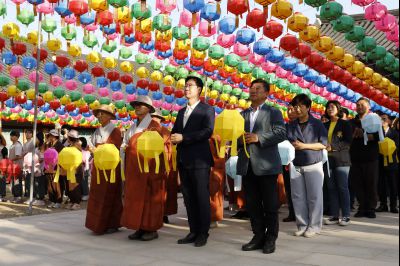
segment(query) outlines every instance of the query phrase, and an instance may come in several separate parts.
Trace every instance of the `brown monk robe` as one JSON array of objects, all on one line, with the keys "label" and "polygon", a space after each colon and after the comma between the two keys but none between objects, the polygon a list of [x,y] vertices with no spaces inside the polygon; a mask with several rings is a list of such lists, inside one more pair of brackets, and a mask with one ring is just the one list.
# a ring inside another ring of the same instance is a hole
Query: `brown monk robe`
[{"label": "brown monk robe", "polygon": [[[100,179],[100,184],[97,184],[98,175],[94,166],[92,170],[90,191],[87,209],[86,223],[85,226],[97,234],[111,233],[117,231],[120,226],[120,220],[122,212],[122,191],[121,168],[119,164],[116,169],[116,183],[111,183],[107,182],[103,173],[103,171],[99,171]],[[122,143],[121,133],[119,129],[109,122],[102,127],[97,129],[92,138],[91,142],[96,147],[105,143],[114,144],[119,149]],[[102,124],[104,118],[107,114],[113,112],[109,106],[100,106],[95,113],[96,116]],[[106,171],[107,176],[109,177],[112,171]]]},{"label": "brown monk robe", "polygon": [[[126,178],[125,185],[124,208],[121,220],[122,225],[129,229],[138,230],[128,237],[131,239],[147,241],[158,238],[157,232],[163,225],[165,187],[165,167],[163,155],[160,155],[159,174],[155,174],[156,164],[154,159],[149,160],[149,173],[141,172],[138,161],[137,146],[137,140],[144,132],[140,132],[135,134],[130,138],[129,143],[125,151],[125,172]],[[165,138],[163,134],[161,125],[157,122],[152,120],[149,125],[144,131],[156,131]],[[141,165],[143,166],[143,157],[139,155]]]},{"label": "brown monk robe", "polygon": [[211,137],[210,142],[210,146],[211,150],[214,160],[214,165],[211,169],[210,178],[210,192],[211,214],[211,221],[214,222],[222,221],[223,219],[224,201],[223,196],[224,184],[226,175],[225,172],[225,158],[219,158],[218,153],[216,147],[215,139]]}]

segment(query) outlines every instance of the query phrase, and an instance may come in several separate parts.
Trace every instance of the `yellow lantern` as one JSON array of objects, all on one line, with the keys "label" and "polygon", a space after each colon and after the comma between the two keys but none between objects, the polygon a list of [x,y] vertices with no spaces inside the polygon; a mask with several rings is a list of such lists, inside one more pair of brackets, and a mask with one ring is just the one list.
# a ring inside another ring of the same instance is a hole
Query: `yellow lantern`
[{"label": "yellow lantern", "polygon": [[71,99],[70,98],[68,95],[63,95],[65,96],[61,97],[60,102],[61,104],[65,105],[71,103]]},{"label": "yellow lantern", "polygon": [[171,75],[166,75],[163,79],[163,84],[166,86],[172,86],[174,84],[175,80]]},{"label": "yellow lantern", "polygon": [[[27,42],[35,46],[38,44],[39,39],[39,35],[37,31],[32,31],[27,34]],[[41,40],[43,40],[42,35],[40,35]]]},{"label": "yellow lantern", "polygon": [[74,102],[75,106],[78,107],[78,108],[86,105],[86,103],[83,98],[80,99]]},{"label": "yellow lantern", "polygon": [[301,13],[296,12],[289,18],[287,24],[289,29],[295,32],[300,32],[304,30],[308,25],[309,24],[309,20],[307,16],[306,16]]},{"label": "yellow lantern", "polygon": [[155,82],[161,81],[163,77],[163,75],[160,71],[156,70],[157,71],[152,72],[150,76],[150,79]]},{"label": "yellow lantern", "polygon": [[336,62],[340,60],[344,57],[345,52],[344,48],[343,48],[339,46],[334,46],[331,50],[326,53],[326,56],[328,59]]},{"label": "yellow lantern", "polygon": [[107,10],[108,8],[107,0],[92,0],[90,1],[89,2],[90,8],[96,11],[97,12],[99,12]]},{"label": "yellow lantern", "polygon": [[372,68],[368,67],[365,67],[363,71],[359,74],[356,76],[363,80],[367,80],[371,79],[374,72]]},{"label": "yellow lantern", "polygon": [[230,96],[229,100],[229,104],[236,105],[238,101],[238,98],[235,96]]},{"label": "yellow lantern", "polygon": [[133,71],[133,64],[128,61],[125,61],[120,64],[120,68],[123,72],[128,73]]},{"label": "yellow lantern", "polygon": [[54,98],[54,96],[52,92],[50,91],[48,91],[43,94],[43,99],[45,102],[49,102],[53,100]]},{"label": "yellow lantern", "polygon": [[81,51],[81,47],[76,44],[70,44],[67,49],[67,51],[70,56],[75,57],[81,56],[82,52]]},{"label": "yellow lantern", "polygon": [[293,6],[289,1],[283,0],[278,0],[272,5],[271,10],[271,16],[275,17],[282,20],[285,19],[286,19],[292,15],[293,11]]},{"label": "yellow lantern", "polygon": [[321,36],[314,44],[314,48],[321,52],[325,52],[323,53],[330,51],[334,46],[334,42],[331,37],[325,36]]},{"label": "yellow lantern", "polygon": [[175,43],[175,49],[183,51],[189,51],[191,48],[191,43],[190,39],[185,39],[187,40],[176,40]]},{"label": "yellow lantern", "polygon": [[157,41],[161,41],[168,42],[172,40],[172,30],[169,30],[164,32],[158,31],[156,31],[156,39]]},{"label": "yellow lantern", "polygon": [[184,89],[186,81],[184,80],[186,79],[182,79],[178,80],[178,81],[176,85],[176,88],[180,90]]},{"label": "yellow lantern", "polygon": [[362,72],[363,71],[365,67],[364,63],[361,63],[363,62],[356,60],[358,61],[355,61],[353,65],[349,68],[347,70],[354,75],[355,75]]},{"label": "yellow lantern", "polygon": [[320,35],[320,29],[316,26],[312,25],[308,25],[304,30],[300,32],[300,39],[308,43],[314,43],[319,39]]},{"label": "yellow lantern", "polygon": [[[149,160],[155,159],[156,164],[155,173],[158,174],[160,169],[160,155],[163,154],[164,158],[165,170],[169,173],[169,165],[167,155],[165,151],[165,147],[164,140],[160,134],[156,131],[145,131],[137,140],[137,153],[139,168],[141,172],[149,173]],[[144,166],[142,170],[139,154],[143,156],[144,162]]]},{"label": "yellow lantern", "polygon": [[7,91],[7,95],[11,97],[15,97],[18,96],[19,92],[19,91],[15,85],[10,85],[9,87],[8,85]]},{"label": "yellow lantern", "polygon": [[214,66],[220,68],[218,67],[222,67],[224,62],[223,63],[223,58],[217,60],[215,59],[209,58],[209,60],[210,64]]},{"label": "yellow lantern", "polygon": [[113,57],[105,57],[103,63],[104,67],[109,68],[107,69],[112,69],[116,67],[118,65],[118,61]]},{"label": "yellow lantern", "polygon": [[12,120],[16,120],[19,119],[19,114],[17,113],[13,113],[10,115],[10,119]]},{"label": "yellow lantern", "polygon": [[388,91],[390,83],[391,83],[390,80],[384,77],[383,76],[379,86],[386,91]]},{"label": "yellow lantern", "polygon": [[87,60],[92,63],[97,63],[101,60],[101,56],[99,52],[93,51],[91,51],[86,57]]},{"label": "yellow lantern", "polygon": [[136,75],[141,78],[143,79],[148,77],[149,75],[149,70],[145,67],[139,67],[136,72]]},{"label": "yellow lantern", "polygon": [[18,25],[12,22],[10,22],[5,24],[4,24],[2,28],[2,34],[7,37],[11,39],[17,37],[19,34],[20,30]]},{"label": "yellow lantern", "polygon": [[48,49],[54,53],[60,49],[61,49],[62,45],[61,40],[57,39],[50,39],[47,41],[47,45]]},{"label": "yellow lantern", "polygon": [[117,8],[117,12],[116,21],[122,24],[129,23],[133,20],[132,19],[130,15],[130,8],[126,7],[119,7],[121,8]]},{"label": "yellow lantern", "polygon": [[28,115],[27,120],[29,122],[33,122],[34,120],[34,116],[32,115]]},{"label": "yellow lantern", "polygon": [[[116,169],[121,162],[120,154],[119,151],[114,144],[104,144],[99,146],[95,149],[94,153],[94,165],[96,169],[97,173],[97,184],[100,184],[100,176],[99,171],[102,170],[105,178],[107,182],[114,183],[116,182]],[[111,171],[109,180],[106,172],[107,170]],[[125,180],[123,172],[121,167],[122,180]]]},{"label": "yellow lantern", "polygon": [[378,73],[373,73],[371,79],[372,82],[371,83],[372,86],[376,86],[380,84],[382,80],[382,75]]},{"label": "yellow lantern", "polygon": [[220,96],[220,100],[223,101],[228,101],[230,96],[228,96],[230,95],[226,93],[222,93]]},{"label": "yellow lantern", "polygon": [[[238,111],[225,109],[222,113],[217,116],[215,120],[214,134],[220,137],[221,141],[221,146],[218,150],[218,142],[216,142],[217,151],[220,158],[225,158],[226,144],[228,141],[231,142],[231,156],[237,156],[237,141],[242,135],[244,139],[245,127],[244,129],[245,123],[244,119]],[[249,156],[246,151],[247,156]]]},{"label": "yellow lantern", "polygon": [[93,103],[89,104],[90,109],[93,110],[94,110],[100,107],[100,104],[98,100],[95,100]]},{"label": "yellow lantern", "polygon": [[149,17],[148,19],[142,20],[136,20],[135,27],[135,28],[137,32],[146,33],[150,33],[152,30],[152,21]]},{"label": "yellow lantern", "polygon": [[67,171],[67,180],[68,180],[72,183],[76,183],[76,175],[75,177],[76,170],[82,163],[82,152],[80,151],[75,147],[66,147],[61,150],[61,151],[58,156],[58,165],[56,173],[54,180],[54,182],[58,183],[59,179],[60,171],[60,167]]},{"label": "yellow lantern", "polygon": [[346,53],[345,53],[342,59],[336,62],[338,66],[342,67],[343,68],[349,68],[353,65],[355,61],[355,57],[353,55]]},{"label": "yellow lantern", "polygon": [[194,49],[192,49],[191,52],[191,56],[197,59],[202,59],[203,61],[206,57],[206,52],[199,51]]},{"label": "yellow lantern", "polygon": [[226,72],[231,73],[233,73],[237,70],[233,67],[231,67],[227,65],[224,65],[223,67]]},{"label": "yellow lantern", "polygon": [[[384,166],[386,166],[389,164],[387,163],[392,163],[394,162],[393,158],[393,154],[396,150],[396,146],[394,141],[391,139],[387,137],[385,137],[384,140],[379,142],[379,150],[380,154],[382,154],[384,158]],[[398,161],[398,159],[396,156],[395,160]]]},{"label": "yellow lantern", "polygon": [[209,97],[212,99],[217,99],[219,95],[218,91],[216,90],[211,90],[209,94]]},{"label": "yellow lantern", "polygon": [[238,102],[238,106],[243,109],[247,108],[246,107],[246,103],[247,104],[246,100],[242,99],[241,98]]},{"label": "yellow lantern", "polygon": [[28,89],[26,92],[26,95],[28,100],[34,100],[35,98],[35,89],[31,88],[32,89]]}]

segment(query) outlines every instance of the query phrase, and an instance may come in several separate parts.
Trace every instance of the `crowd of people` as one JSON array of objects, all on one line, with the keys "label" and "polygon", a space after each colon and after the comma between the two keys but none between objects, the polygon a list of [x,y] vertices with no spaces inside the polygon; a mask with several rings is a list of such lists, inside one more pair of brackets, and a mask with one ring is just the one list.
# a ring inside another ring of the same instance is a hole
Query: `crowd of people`
[{"label": "crowd of people", "polygon": [[[177,194],[182,193],[187,212],[190,234],[179,240],[178,244],[194,244],[197,248],[207,244],[210,227],[223,219],[224,209],[224,194],[229,200],[229,209],[239,211],[233,218],[250,218],[253,235],[252,241],[242,247],[243,251],[263,250],[266,254],[275,252],[279,229],[278,210],[280,206],[278,178],[283,177],[289,214],[283,221],[296,223],[295,236],[313,237],[321,233],[323,224],[347,226],[351,223],[351,211],[358,207],[354,217],[376,218],[376,212],[387,212],[398,213],[398,156],[399,120],[380,113],[382,125],[376,132],[367,132],[363,127],[363,120],[371,113],[369,100],[361,97],[356,104],[357,116],[350,119],[348,111],[337,101],[327,101],[325,114],[319,119],[315,118],[310,111],[312,102],[306,94],[299,94],[290,102],[287,109],[289,121],[285,123],[281,112],[265,103],[268,97],[270,85],[262,79],[253,80],[250,89],[251,107],[241,113],[245,121],[245,137],[238,140],[238,156],[219,158],[217,150],[222,141],[213,134],[215,115],[213,108],[200,100],[204,82],[199,77],[188,77],[184,91],[188,102],[187,106],[180,110],[171,131],[162,125],[164,118],[148,96],[139,96],[130,104],[134,107],[137,121],[124,133],[111,122],[115,117],[114,110],[108,105],[102,105],[93,112],[100,124],[89,140],[80,136],[78,131],[65,126],[61,130],[53,129],[47,133],[39,132],[36,136],[36,147],[33,147],[33,131],[25,130],[25,143],[20,143],[20,132],[13,130],[10,135],[11,145],[7,150],[7,142],[1,134],[0,145],[2,159],[7,158],[23,169],[22,173],[11,180],[12,203],[23,203],[30,193],[30,182],[34,182],[34,205],[44,206],[47,198],[49,208],[81,209],[81,200],[88,200],[86,227],[98,235],[116,232],[122,226],[135,231],[128,238],[134,240],[150,241],[159,237],[157,232],[165,223],[169,223],[168,216],[178,213]],[[44,154],[50,148],[60,153],[65,147],[73,147],[82,152],[82,164],[75,170],[76,182],[67,179],[67,172],[61,168],[58,178],[56,165],[44,165]],[[123,166],[115,169],[115,182],[108,182],[108,171],[94,171],[93,166],[93,150],[103,144],[111,144],[120,150]],[[138,145],[142,135],[155,133],[163,139],[165,157],[149,160],[147,171],[142,168]],[[396,149],[389,161],[381,155],[379,146],[383,136],[395,142]],[[278,144],[287,141],[295,151],[294,159],[287,165],[283,165]],[[6,196],[6,178],[0,178],[0,201],[4,201]],[[31,169],[35,169],[34,180],[31,180]]]}]

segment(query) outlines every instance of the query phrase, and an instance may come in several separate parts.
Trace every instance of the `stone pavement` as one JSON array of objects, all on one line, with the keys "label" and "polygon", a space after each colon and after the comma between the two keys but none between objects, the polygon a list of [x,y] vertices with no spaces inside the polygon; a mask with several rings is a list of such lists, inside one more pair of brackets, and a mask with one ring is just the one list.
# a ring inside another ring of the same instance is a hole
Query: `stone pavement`
[{"label": "stone pavement", "polygon": [[[150,242],[131,241],[126,237],[132,232],[125,229],[112,235],[96,236],[84,228],[85,210],[71,212],[40,215],[0,220],[0,265],[55,265],[59,266],[70,265],[190,265],[301,265],[380,265],[399,265],[399,216],[392,214],[378,214],[378,218],[374,220],[366,219],[353,219],[353,224],[347,227],[325,226],[322,235],[312,239],[298,238],[291,235],[295,228],[294,223],[280,223],[281,229],[276,253],[269,255],[265,255],[259,252],[241,252],[241,245],[247,242],[251,237],[249,222],[229,219],[224,220],[217,229],[212,229],[208,245],[203,248],[196,248],[189,245],[181,246],[176,244],[177,239],[184,236],[188,233],[187,223],[184,208],[180,205],[180,214],[170,217],[171,225],[167,225],[160,230],[160,239]],[[286,216],[286,207],[280,215],[280,219]]]}]

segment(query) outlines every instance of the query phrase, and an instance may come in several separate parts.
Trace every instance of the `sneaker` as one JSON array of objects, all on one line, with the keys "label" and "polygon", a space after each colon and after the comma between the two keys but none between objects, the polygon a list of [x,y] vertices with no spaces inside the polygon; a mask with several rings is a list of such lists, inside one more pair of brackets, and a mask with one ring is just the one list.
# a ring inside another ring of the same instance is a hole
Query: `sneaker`
[{"label": "sneaker", "polygon": [[303,236],[305,232],[305,230],[299,230],[293,233],[293,235],[297,237]]},{"label": "sneaker", "polygon": [[61,208],[61,204],[59,203],[55,203],[52,208],[56,209],[60,209]]},{"label": "sneaker", "polygon": [[316,236],[318,234],[315,232],[306,230],[308,231],[304,232],[303,236],[307,238],[312,238]]},{"label": "sneaker", "polygon": [[30,204],[30,200],[28,200],[24,202],[24,204],[29,205]]},{"label": "sneaker", "polygon": [[55,203],[51,203],[46,207],[49,208],[54,208]]},{"label": "sneaker", "polygon": [[376,212],[388,212],[389,210],[387,205],[383,204],[384,205],[380,205],[376,210]]},{"label": "sneaker", "polygon": [[357,218],[365,217],[365,212],[361,211],[359,211],[353,216]]},{"label": "sneaker", "polygon": [[10,202],[17,204],[19,204],[23,203],[22,197],[17,197],[13,198],[14,199]]},{"label": "sneaker", "polygon": [[370,219],[376,218],[376,214],[375,211],[369,211],[366,213],[366,217],[368,218],[372,218]]},{"label": "sneaker", "polygon": [[88,201],[89,197],[89,195],[84,195],[86,196],[82,196],[81,200],[84,201]]},{"label": "sneaker", "polygon": [[74,204],[69,208],[72,210],[77,210],[81,209],[81,208],[80,204]]},{"label": "sneaker", "polygon": [[211,222],[210,224],[210,228],[217,228],[218,226],[218,221],[214,221],[216,222]]},{"label": "sneaker", "polygon": [[346,226],[350,224],[350,217],[343,217],[340,222],[339,225],[342,226]]},{"label": "sneaker", "polygon": [[337,217],[330,217],[325,219],[324,218],[324,223],[325,225],[329,225],[338,224],[339,222],[339,218]]},{"label": "sneaker", "polygon": [[6,202],[7,201],[4,197],[0,197],[0,202]]},{"label": "sneaker", "polygon": [[34,206],[45,206],[45,202],[42,200],[33,200],[35,201],[31,204]]}]

